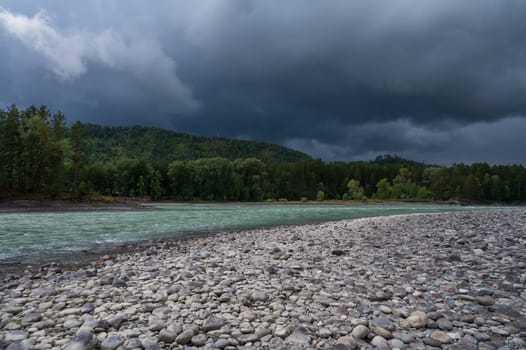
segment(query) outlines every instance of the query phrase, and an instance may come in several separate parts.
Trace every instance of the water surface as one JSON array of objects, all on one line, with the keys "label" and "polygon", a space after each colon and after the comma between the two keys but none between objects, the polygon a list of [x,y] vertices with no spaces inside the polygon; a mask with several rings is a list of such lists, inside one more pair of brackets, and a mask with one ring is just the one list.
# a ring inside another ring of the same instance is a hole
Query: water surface
[{"label": "water surface", "polygon": [[397,214],[438,212],[475,209],[470,207],[427,205],[363,205],[353,206],[331,205],[283,205],[183,204],[159,205],[149,210],[54,212],[34,212],[0,213],[0,264],[51,260],[83,251],[93,252],[106,250],[115,244],[161,238],[174,238],[220,231],[245,229],[290,224],[296,224]]}]

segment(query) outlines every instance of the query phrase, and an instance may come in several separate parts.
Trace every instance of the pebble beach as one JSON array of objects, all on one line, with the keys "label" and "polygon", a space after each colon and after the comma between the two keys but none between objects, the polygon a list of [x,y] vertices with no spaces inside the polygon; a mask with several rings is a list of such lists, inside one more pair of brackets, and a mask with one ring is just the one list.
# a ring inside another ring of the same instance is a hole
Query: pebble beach
[{"label": "pebble beach", "polygon": [[103,256],[79,269],[66,270],[52,264],[45,265],[39,271],[3,277],[0,282],[0,350],[47,349],[149,349],[456,349],[505,350],[526,349],[526,209],[506,209],[500,210],[390,216],[236,232],[217,233],[180,241],[160,241],[137,251]]}]

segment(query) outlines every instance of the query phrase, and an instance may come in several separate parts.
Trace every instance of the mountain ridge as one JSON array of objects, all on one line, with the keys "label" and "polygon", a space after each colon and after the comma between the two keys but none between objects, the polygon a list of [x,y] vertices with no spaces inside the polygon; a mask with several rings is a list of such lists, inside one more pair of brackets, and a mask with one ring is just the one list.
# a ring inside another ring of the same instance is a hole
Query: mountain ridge
[{"label": "mountain ridge", "polygon": [[103,161],[110,161],[121,157],[136,158],[154,161],[191,160],[195,159],[220,157],[229,159],[246,158],[257,158],[265,162],[293,162],[301,160],[312,160],[313,158],[306,153],[273,143],[264,141],[243,140],[226,137],[198,135],[151,126],[108,126],[90,123],[85,123],[84,128],[84,137],[90,148],[90,152],[95,159]]}]

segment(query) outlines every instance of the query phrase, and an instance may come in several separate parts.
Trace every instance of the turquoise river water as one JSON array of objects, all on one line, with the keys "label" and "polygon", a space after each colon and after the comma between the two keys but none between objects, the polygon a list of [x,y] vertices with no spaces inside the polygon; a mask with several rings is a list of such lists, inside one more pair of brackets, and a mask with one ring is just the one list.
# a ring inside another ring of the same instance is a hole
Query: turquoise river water
[{"label": "turquoise river water", "polygon": [[437,205],[361,205],[353,206],[331,205],[284,205],[186,204],[175,204],[171,205],[158,205],[146,210],[97,211],[35,212],[0,213],[0,265],[21,262],[41,261],[58,259],[62,256],[73,256],[78,252],[88,252],[106,251],[116,244],[162,238],[174,238],[220,231],[227,231],[292,224],[298,224],[366,217],[412,213],[422,213],[482,209],[484,207],[468,207]]}]

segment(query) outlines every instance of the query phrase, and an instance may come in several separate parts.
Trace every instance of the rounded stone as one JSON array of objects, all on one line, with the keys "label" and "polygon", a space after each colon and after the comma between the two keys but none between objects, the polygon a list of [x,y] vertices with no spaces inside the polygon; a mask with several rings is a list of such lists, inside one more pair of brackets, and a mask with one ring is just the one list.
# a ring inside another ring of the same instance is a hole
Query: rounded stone
[{"label": "rounded stone", "polygon": [[206,336],[202,334],[200,334],[193,336],[191,339],[191,343],[196,346],[201,346],[205,345],[207,341],[207,337]]},{"label": "rounded stone", "polygon": [[221,349],[225,348],[225,347],[229,346],[229,344],[228,340],[224,339],[218,339],[214,344],[215,347]]},{"label": "rounded stone", "polygon": [[494,304],[494,300],[491,296],[487,295],[483,295],[475,297],[476,302],[480,304],[485,306],[489,306]]},{"label": "rounded stone", "polygon": [[175,340],[178,344],[185,345],[189,343],[194,335],[194,331],[190,329],[187,329],[177,336]]},{"label": "rounded stone", "polygon": [[392,348],[403,349],[406,347],[405,343],[399,339],[397,339],[396,338],[388,341],[388,342]]},{"label": "rounded stone", "polygon": [[287,337],[290,333],[290,328],[288,327],[282,327],[278,326],[274,331],[273,334],[273,336],[283,338]]},{"label": "rounded stone", "polygon": [[384,347],[388,346],[388,344],[385,338],[382,337],[378,335],[371,340],[371,344],[377,347]]},{"label": "rounded stone", "polygon": [[244,334],[238,337],[238,341],[242,344],[251,343],[258,341],[259,338],[254,334]]},{"label": "rounded stone", "polygon": [[377,326],[372,329],[374,333],[386,339],[390,339],[393,337],[391,332],[388,330],[382,327]]},{"label": "rounded stone", "polygon": [[405,328],[422,328],[426,327],[427,323],[427,316],[425,312],[421,311],[415,311],[410,314],[410,316],[403,322],[403,326],[405,326]]},{"label": "rounded stone", "polygon": [[348,349],[349,349],[353,350],[357,348],[357,343],[354,337],[352,335],[350,336],[345,336],[341,337],[337,340],[336,345],[340,344],[344,346]]},{"label": "rounded stone", "polygon": [[211,316],[205,320],[202,326],[202,331],[207,332],[220,329],[222,326],[226,324],[226,321],[222,318],[220,318],[216,316]]},{"label": "rounded stone", "polygon": [[433,339],[437,340],[441,343],[443,344],[447,344],[451,342],[452,339],[451,338],[448,334],[442,331],[437,331],[439,330],[432,332],[431,337]]},{"label": "rounded stone", "polygon": [[332,332],[327,328],[321,328],[319,331],[319,336],[322,338],[330,338],[332,336]]},{"label": "rounded stone", "polygon": [[256,291],[252,293],[251,296],[252,301],[258,302],[264,302],[268,300],[269,298],[268,294],[264,292],[260,291]]},{"label": "rounded stone", "polygon": [[101,342],[100,347],[101,350],[113,350],[117,348],[124,343],[124,339],[122,336],[118,335],[110,335],[105,339]]},{"label": "rounded stone", "polygon": [[452,323],[447,319],[445,318],[441,318],[437,320],[438,324],[438,327],[442,330],[449,330],[453,329]]},{"label": "rounded stone", "polygon": [[363,325],[358,325],[351,331],[352,336],[358,339],[362,339],[366,337],[369,333],[369,328]]},{"label": "rounded stone", "polygon": [[21,321],[22,324],[28,324],[37,322],[41,320],[42,319],[42,315],[40,313],[32,312],[33,313],[29,313],[24,316]]},{"label": "rounded stone", "polygon": [[14,342],[21,341],[27,339],[28,335],[28,333],[24,331],[20,330],[15,330],[13,331],[5,333],[4,340],[10,342]]},{"label": "rounded stone", "polygon": [[381,305],[378,307],[379,311],[380,311],[385,314],[390,314],[392,313],[392,309],[384,305]]},{"label": "rounded stone", "polygon": [[173,343],[175,340],[177,336],[177,333],[174,331],[168,329],[164,329],[159,332],[159,340],[164,342],[167,343]]}]

